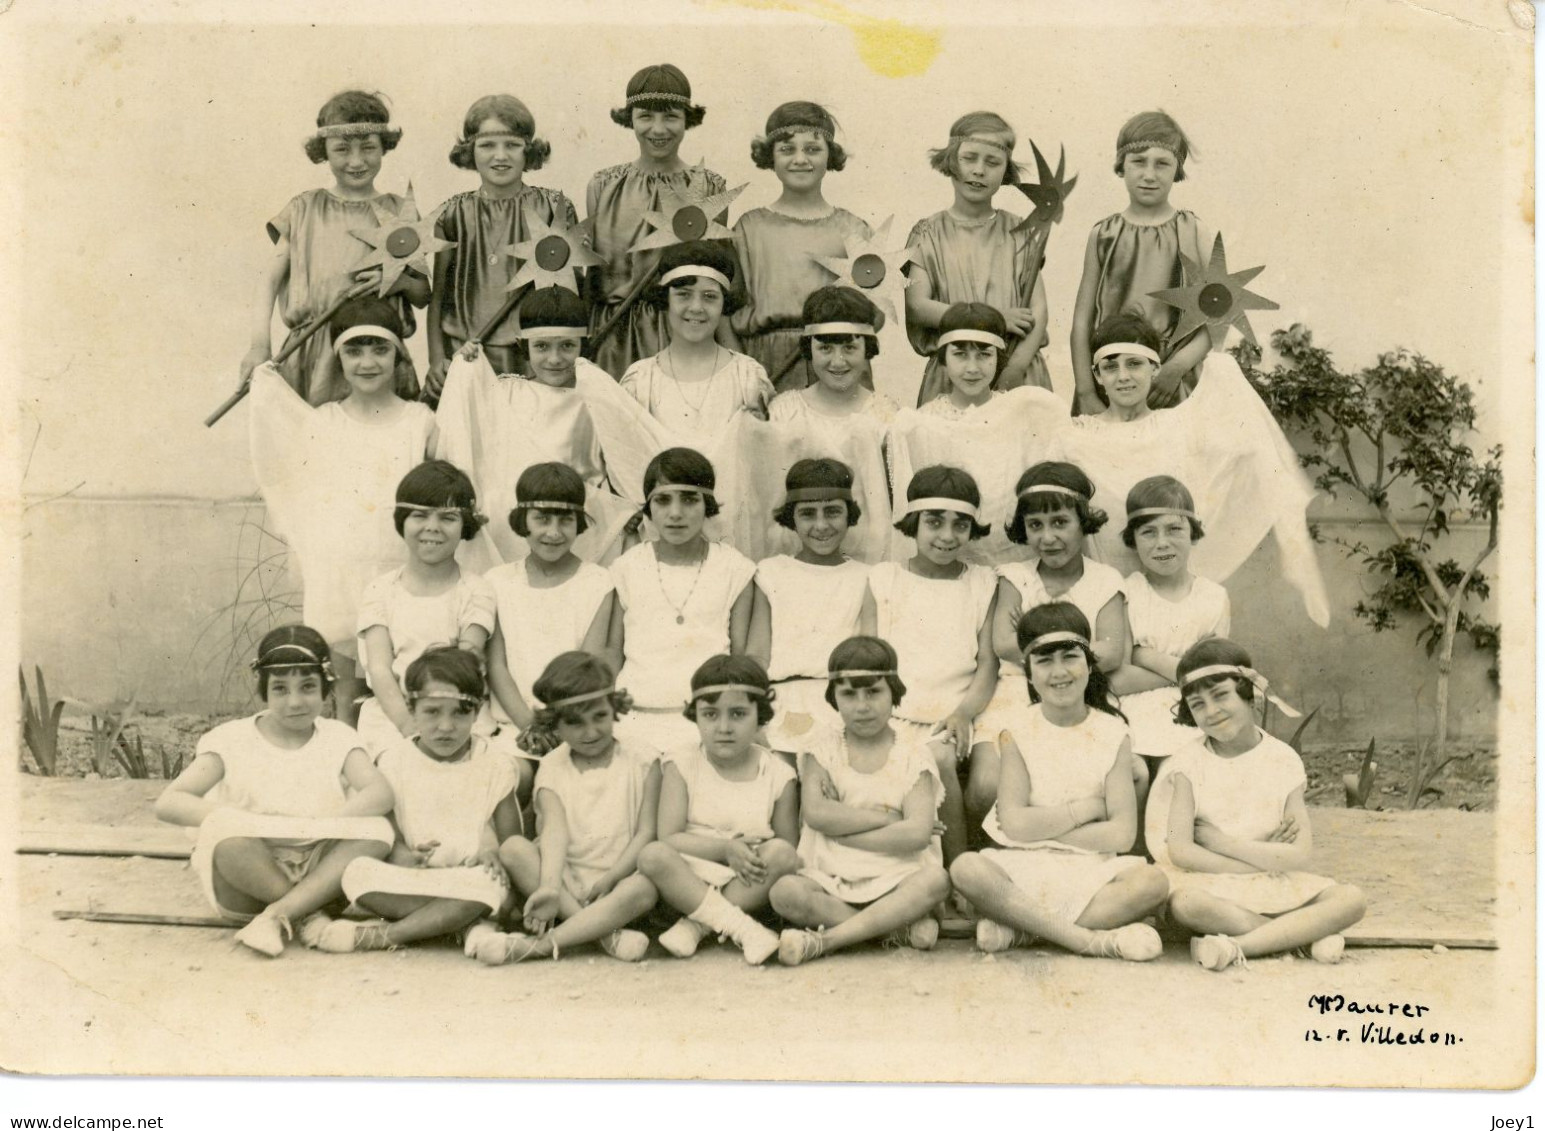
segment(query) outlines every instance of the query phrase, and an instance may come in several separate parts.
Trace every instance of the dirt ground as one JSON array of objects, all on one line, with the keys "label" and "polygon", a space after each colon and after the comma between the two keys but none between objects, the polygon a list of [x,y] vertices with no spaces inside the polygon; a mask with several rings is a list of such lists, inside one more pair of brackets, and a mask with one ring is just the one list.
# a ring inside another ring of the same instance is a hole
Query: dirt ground
[{"label": "dirt ground", "polygon": [[[98,924],[52,918],[60,906],[207,915],[192,874],[180,860],[25,855],[13,858],[16,936],[6,945],[5,1042],[0,1064],[11,1070],[64,1073],[785,1078],[1315,1084],[1510,1086],[1529,1072],[1532,996],[1498,984],[1499,953],[1456,949],[1352,949],[1339,967],[1278,957],[1216,975],[1193,966],[1179,942],[1153,965],[1083,959],[1039,948],[983,957],[964,941],[946,941],[932,954],[864,948],[795,970],[748,968],[731,949],[709,946],[694,961],[678,962],[657,949],[636,967],[590,952],[503,969],[483,969],[447,945],[395,953],[329,956],[294,948],[275,961],[242,950],[223,930]],[[1316,868],[1364,887],[1372,906],[1358,933],[1493,936],[1495,826],[1492,815],[1445,810],[1412,814],[1315,810]],[[158,783],[21,779],[21,825],[33,831],[115,823],[164,840],[148,809]],[[1362,1023],[1391,1024],[1388,1016],[1326,1016],[1307,1004],[1312,993],[1425,1005],[1431,1012],[1395,1026],[1455,1033],[1454,1046],[1389,1046],[1361,1041]],[[1518,1027],[1497,1022],[1509,1008],[1521,1009]]]}]

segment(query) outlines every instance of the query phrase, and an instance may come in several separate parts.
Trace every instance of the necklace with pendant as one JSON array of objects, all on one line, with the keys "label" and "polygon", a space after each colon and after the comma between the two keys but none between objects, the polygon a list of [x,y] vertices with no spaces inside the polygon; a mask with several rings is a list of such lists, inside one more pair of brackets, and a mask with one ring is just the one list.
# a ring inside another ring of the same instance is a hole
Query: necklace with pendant
[{"label": "necklace with pendant", "polygon": [[655,560],[657,579],[663,598],[676,614],[675,621],[679,626],[685,623],[685,610],[696,588],[708,556],[706,548],[694,572],[691,584],[683,600],[678,604],[672,600],[670,594],[665,585],[658,549],[655,553]]}]

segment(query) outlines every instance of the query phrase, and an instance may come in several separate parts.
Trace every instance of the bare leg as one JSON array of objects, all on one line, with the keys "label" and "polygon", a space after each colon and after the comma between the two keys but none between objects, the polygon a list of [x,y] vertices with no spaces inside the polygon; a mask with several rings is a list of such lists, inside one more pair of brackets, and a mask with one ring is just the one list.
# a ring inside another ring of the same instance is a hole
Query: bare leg
[{"label": "bare leg", "polygon": [[219,841],[212,853],[212,876],[215,893],[221,905],[234,911],[256,914],[285,895],[292,887],[289,878],[277,864],[266,841],[252,837],[231,837]]},{"label": "bare leg", "polygon": [[789,875],[774,884],[770,892],[770,901],[775,910],[785,919],[802,927],[830,927],[844,922],[856,913],[855,907],[831,895],[812,880],[798,875]]},{"label": "bare leg", "polygon": [[364,680],[358,676],[358,669],[354,660],[335,651],[331,659],[336,679],[333,690],[335,718],[352,726],[357,725],[358,707],[356,701],[365,691]]},{"label": "bare leg", "polygon": [[946,866],[967,847],[967,828],[963,793],[958,774],[958,763],[952,748],[941,744],[934,747],[937,768],[943,783],[945,795],[940,810],[940,819],[945,825],[945,830],[941,838],[943,857]]},{"label": "bare leg", "polygon": [[953,882],[989,920],[1035,935],[1075,953],[1134,958],[1140,960],[1157,957],[1161,947],[1157,935],[1146,927],[1126,927],[1144,938],[1124,941],[1121,933],[1094,928],[1053,915],[1030,900],[996,864],[976,853],[967,853],[956,860],[950,872]]},{"label": "bare leg", "polygon": [[1145,832],[1146,806],[1152,783],[1162,764],[1162,759],[1152,758],[1142,755],[1132,757],[1134,787],[1136,798],[1136,833],[1131,851],[1133,855],[1148,856]]},{"label": "bare leg", "polygon": [[279,899],[269,905],[266,913],[284,917],[294,922],[342,897],[342,876],[349,863],[359,858],[385,859],[391,847],[378,841],[358,840],[335,841],[327,850],[314,868]]},{"label": "bare leg", "polygon": [[[928,864],[907,877],[897,888],[876,900],[855,910],[803,877],[790,877],[777,887],[788,907],[788,912],[775,900],[775,905],[784,916],[807,926],[822,926],[830,928],[824,932],[822,953],[826,953],[885,935],[896,928],[908,925],[923,917],[949,893],[949,878],[942,868]],[[839,904],[845,914],[827,915],[831,903]]]},{"label": "bare leg", "polygon": [[982,822],[995,803],[997,795],[1001,758],[997,744],[989,742],[980,742],[972,747],[969,776],[964,797],[965,812],[969,822],[968,835],[980,830]]},{"label": "bare leg", "polygon": [[1272,918],[1257,915],[1211,896],[1184,892],[1177,893],[1172,909],[1177,919],[1190,927],[1192,917],[1198,922],[1221,924],[1231,919],[1243,924],[1247,917],[1262,921],[1242,932],[1192,927],[1202,933],[1231,934],[1246,957],[1268,955],[1307,945],[1334,934],[1338,934],[1361,919],[1366,909],[1366,899],[1357,887],[1337,884],[1325,890],[1306,905]]},{"label": "bare leg", "polygon": [[577,910],[539,940],[537,954],[558,952],[599,939],[623,927],[651,909],[657,903],[658,893],[648,879],[637,872],[620,882],[610,893],[595,902]]},{"label": "bare leg", "polygon": [[361,896],[358,902],[368,910],[388,920],[394,920],[382,933],[387,946],[400,946],[423,940],[451,935],[488,914],[489,910],[485,904],[473,901],[371,892]]},{"label": "bare leg", "polygon": [[[657,887],[662,900],[685,915],[691,915],[701,904],[709,888],[691,869],[677,850],[663,842],[657,841],[646,846],[639,857],[639,871]],[[720,890],[727,901],[743,910],[756,911],[767,905],[769,891],[777,880],[796,871],[799,865],[797,855],[792,847],[780,839],[764,843],[759,850],[767,867],[767,877],[761,884],[749,885],[735,877]]]},{"label": "bare leg", "polygon": [[1098,891],[1076,921],[1076,925],[1096,930],[1112,929],[1142,920],[1163,905],[1168,895],[1168,881],[1163,872],[1152,864],[1128,869],[1113,879]]}]

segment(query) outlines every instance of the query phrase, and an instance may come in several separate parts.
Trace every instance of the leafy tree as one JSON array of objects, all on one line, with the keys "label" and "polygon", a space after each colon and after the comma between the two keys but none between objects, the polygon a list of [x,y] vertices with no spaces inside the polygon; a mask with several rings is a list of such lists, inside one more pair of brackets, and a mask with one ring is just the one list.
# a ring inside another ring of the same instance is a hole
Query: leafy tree
[{"label": "leafy tree", "polygon": [[[1500,630],[1475,609],[1490,594],[1490,582],[1482,567],[1496,550],[1501,499],[1501,446],[1492,446],[1479,457],[1470,445],[1476,418],[1472,388],[1423,356],[1401,348],[1380,356],[1374,365],[1352,374],[1336,370],[1329,352],[1314,345],[1309,328],[1296,324],[1273,334],[1270,342],[1283,361],[1269,372],[1260,370],[1261,351],[1246,341],[1233,351],[1246,375],[1283,427],[1309,443],[1299,457],[1319,489],[1333,495],[1349,490],[1372,506],[1393,537],[1390,545],[1375,550],[1360,540],[1327,537],[1381,581],[1377,589],[1355,605],[1354,613],[1376,631],[1393,630],[1413,617],[1421,625],[1416,638],[1437,661],[1436,728],[1431,740],[1418,745],[1408,804],[1413,809],[1451,757],[1445,757],[1453,649],[1459,635],[1468,635],[1475,647],[1497,654]],[[1484,521],[1489,534],[1483,547],[1464,563],[1443,552],[1451,521]],[[1410,519],[1398,515],[1396,499],[1409,501]]]}]

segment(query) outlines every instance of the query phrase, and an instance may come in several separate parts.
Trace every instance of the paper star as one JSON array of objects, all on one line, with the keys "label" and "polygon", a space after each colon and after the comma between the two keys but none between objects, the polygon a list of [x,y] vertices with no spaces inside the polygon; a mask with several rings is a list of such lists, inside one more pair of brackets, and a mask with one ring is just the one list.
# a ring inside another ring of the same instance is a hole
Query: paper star
[{"label": "paper star", "polygon": [[529,283],[535,287],[560,286],[579,294],[575,270],[602,264],[602,260],[588,246],[590,235],[588,221],[571,228],[556,216],[550,225],[528,208],[524,214],[529,237],[521,242],[507,246],[504,251],[521,262],[521,267],[505,288],[506,292],[514,292]]},{"label": "paper star", "polygon": [[[373,250],[360,264],[361,268],[380,266],[382,274],[378,295],[384,297],[406,269],[415,269],[427,277],[431,275],[430,256],[455,244],[435,236],[434,227],[445,205],[432,212],[429,216],[413,221],[386,211],[381,205],[375,204],[374,209],[381,226],[373,229],[351,230],[351,234],[370,245]],[[404,212],[410,215],[417,213],[411,181],[405,195]]]},{"label": "paper star", "polygon": [[1077,182],[1077,174],[1064,182],[1065,150],[1059,147],[1059,161],[1055,174],[1032,139],[1031,145],[1037,168],[1038,183],[1031,185],[1021,183],[1014,186],[1034,205],[1034,211],[1013,230],[1017,233],[1023,231],[1034,238],[1038,233],[1043,243],[1051,227],[1063,218],[1064,204]]},{"label": "paper star", "polygon": [[[632,253],[663,248],[690,241],[732,238],[732,232],[713,218],[724,212],[745,188],[745,184],[718,194],[707,194],[705,177],[690,178],[684,190],[668,184],[661,189],[660,208],[644,212],[644,218],[655,230],[641,238],[629,249]],[[700,164],[697,168],[706,174],[706,168]]]},{"label": "paper star", "polygon": [[1244,337],[1254,345],[1257,341],[1245,315],[1246,310],[1276,310],[1280,305],[1244,289],[1245,285],[1265,269],[1263,265],[1230,274],[1227,267],[1222,233],[1217,233],[1209,262],[1205,270],[1181,253],[1187,279],[1197,280],[1185,286],[1150,292],[1151,296],[1179,309],[1183,314],[1173,336],[1174,341],[1181,341],[1199,326],[1207,326],[1213,350],[1222,349],[1230,325],[1237,326]]},{"label": "paper star", "polygon": [[811,256],[815,261],[837,276],[837,285],[851,287],[860,291],[885,312],[888,319],[895,321],[900,317],[904,289],[912,283],[903,270],[908,264],[915,261],[915,249],[908,247],[888,249],[889,233],[894,220],[893,214],[885,220],[868,240],[857,234],[844,237],[845,257]]}]

